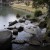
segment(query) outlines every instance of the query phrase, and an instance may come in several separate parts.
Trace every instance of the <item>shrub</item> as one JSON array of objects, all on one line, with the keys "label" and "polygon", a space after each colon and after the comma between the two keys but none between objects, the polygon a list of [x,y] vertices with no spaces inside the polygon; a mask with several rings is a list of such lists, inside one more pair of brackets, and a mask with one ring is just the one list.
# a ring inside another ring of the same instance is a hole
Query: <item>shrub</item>
[{"label": "shrub", "polygon": [[16,17],[19,18],[20,18],[20,14],[17,14]]},{"label": "shrub", "polygon": [[38,17],[42,15],[42,11],[38,10],[36,10],[34,14],[35,17]]},{"label": "shrub", "polygon": [[25,5],[29,6],[30,4],[29,0],[28,2],[25,2]]},{"label": "shrub", "polygon": [[30,15],[26,15],[27,18],[30,18],[32,16]]}]

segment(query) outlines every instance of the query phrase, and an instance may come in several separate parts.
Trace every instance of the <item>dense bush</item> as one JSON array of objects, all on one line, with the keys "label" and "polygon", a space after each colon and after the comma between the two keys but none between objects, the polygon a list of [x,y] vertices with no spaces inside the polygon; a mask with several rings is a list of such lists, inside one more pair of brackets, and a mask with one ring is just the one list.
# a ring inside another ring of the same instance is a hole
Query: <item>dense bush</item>
[{"label": "dense bush", "polygon": [[20,18],[20,14],[17,14],[16,17],[19,18]]},{"label": "dense bush", "polygon": [[36,10],[34,14],[35,17],[38,17],[42,15],[42,11],[38,10]]}]

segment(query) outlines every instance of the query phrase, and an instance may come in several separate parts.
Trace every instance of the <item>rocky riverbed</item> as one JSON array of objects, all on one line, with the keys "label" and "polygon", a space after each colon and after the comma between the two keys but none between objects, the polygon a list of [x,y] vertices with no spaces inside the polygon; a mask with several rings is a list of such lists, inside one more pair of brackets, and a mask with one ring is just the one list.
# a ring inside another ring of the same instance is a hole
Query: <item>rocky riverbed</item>
[{"label": "rocky riverbed", "polygon": [[[6,28],[5,25],[4,26],[5,28],[4,29],[8,29],[9,31],[11,31],[12,34],[12,41],[11,42],[12,42],[13,49],[15,48],[15,49],[19,49],[13,46],[17,46],[18,47],[18,43],[20,45],[20,44],[24,45],[23,48],[25,47],[25,45],[28,45],[29,46],[29,45],[41,45],[42,40],[42,42],[46,33],[47,28],[46,27],[47,27],[47,24],[45,23],[45,21],[38,22],[35,20],[34,19],[31,19],[31,20],[26,18],[26,17],[21,17],[16,19],[17,19],[11,22],[9,22],[8,26]],[[45,46],[42,44],[42,45]],[[45,19],[44,19],[45,20]],[[20,48],[20,47],[19,48]],[[33,48],[34,49],[34,48]]]},{"label": "rocky riverbed", "polygon": [[[21,23],[21,22],[18,21],[23,20],[23,18],[18,18],[18,20],[16,24],[12,24],[12,26],[10,26],[7,28],[8,29],[10,30],[10,28],[13,34],[12,35],[13,36],[13,39],[12,42],[14,42],[14,43],[24,43],[27,42],[31,44],[36,44],[36,45],[39,45],[41,41],[42,41],[44,36],[45,36],[45,33],[46,33],[46,27],[42,26],[43,28],[41,28],[39,27],[39,23],[38,22],[33,22],[32,24],[30,20],[27,19],[27,20],[25,20],[26,21]],[[14,31],[13,30],[16,29],[17,31],[15,31],[16,32],[16,35],[14,35],[14,33],[13,33]],[[31,42],[31,41],[35,41],[35,42]],[[16,21],[12,22],[13,23]],[[45,23],[44,24],[46,25]],[[32,40],[31,39],[32,38]],[[39,41],[40,41],[40,42]],[[35,42],[36,42],[36,43]]]},{"label": "rocky riverbed", "polygon": [[[32,45],[36,45],[37,46],[37,45],[41,45],[42,42],[42,46],[45,46],[44,43],[50,42],[49,39],[50,39],[50,36],[48,37],[47,42],[46,39],[44,40],[44,37],[46,33],[46,30],[48,30],[46,28],[47,27],[47,24],[46,23],[42,23],[46,21],[42,21],[42,19],[40,17],[41,21],[38,22],[37,20],[34,20],[34,19],[28,19],[25,17],[25,15],[19,18],[17,18],[16,14],[13,14],[12,11],[11,12],[9,12],[10,10],[8,10],[6,11],[6,15],[5,14],[2,15],[2,13],[0,17],[0,32],[2,31],[3,34],[2,34],[2,36],[0,36],[0,37],[5,36],[5,37],[3,37],[3,39],[9,36],[7,36],[7,33],[6,36],[4,34],[2,30],[6,29],[6,30],[9,30],[11,32],[11,35],[12,35],[12,41],[11,42],[12,42],[12,48],[13,48],[13,50],[24,50],[27,49],[27,50],[32,50],[35,49],[36,50],[35,48],[36,48],[35,46],[32,46]],[[39,48],[42,48],[40,46],[39,47],[37,47],[40,50]],[[3,13],[5,13],[4,10]],[[9,32],[7,31],[6,33]],[[2,40],[2,38],[0,38]],[[6,9],[3,9],[6,10]],[[39,20],[39,18],[38,19]],[[41,26],[41,25],[43,25]],[[9,35],[9,33],[8,34]],[[43,41],[45,41],[43,42]],[[11,13],[11,14],[10,14]],[[45,20],[45,19],[44,19]],[[0,33],[1,34],[1,33]],[[8,39],[9,40],[9,39]],[[46,47],[45,47],[46,48]]]}]

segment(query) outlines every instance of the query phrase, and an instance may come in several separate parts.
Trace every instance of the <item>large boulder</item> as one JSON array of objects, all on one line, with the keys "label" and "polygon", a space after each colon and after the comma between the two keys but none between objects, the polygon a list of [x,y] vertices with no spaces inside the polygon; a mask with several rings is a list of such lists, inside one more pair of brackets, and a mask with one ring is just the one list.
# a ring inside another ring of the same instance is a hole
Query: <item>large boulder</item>
[{"label": "large boulder", "polygon": [[12,34],[11,31],[7,30],[4,30],[0,31],[0,50],[8,50],[6,49],[10,50],[12,46],[11,43],[12,38]]},{"label": "large boulder", "polygon": [[11,26],[5,29],[11,30],[16,29],[17,29],[16,26],[12,27]]}]

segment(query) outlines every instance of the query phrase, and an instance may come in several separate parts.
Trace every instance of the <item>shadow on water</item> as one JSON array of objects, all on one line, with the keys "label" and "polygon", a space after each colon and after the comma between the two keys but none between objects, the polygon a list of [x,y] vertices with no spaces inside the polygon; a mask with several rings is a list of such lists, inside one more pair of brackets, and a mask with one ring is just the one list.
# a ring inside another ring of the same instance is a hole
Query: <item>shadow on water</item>
[{"label": "shadow on water", "polygon": [[26,14],[24,13],[26,12],[21,12],[20,10],[11,8],[10,6],[1,6],[0,9],[0,17],[2,15],[3,16],[7,16],[9,14],[15,14],[16,15],[18,13],[22,15]]}]

